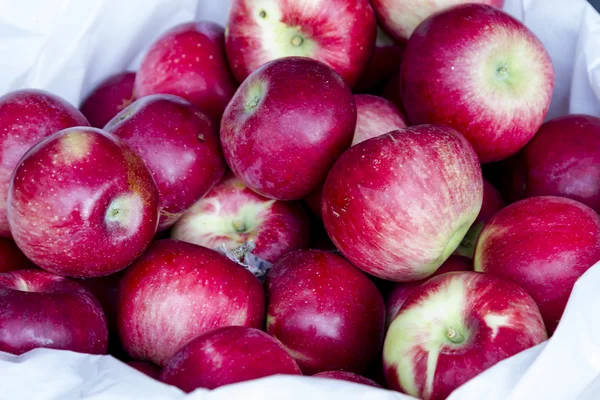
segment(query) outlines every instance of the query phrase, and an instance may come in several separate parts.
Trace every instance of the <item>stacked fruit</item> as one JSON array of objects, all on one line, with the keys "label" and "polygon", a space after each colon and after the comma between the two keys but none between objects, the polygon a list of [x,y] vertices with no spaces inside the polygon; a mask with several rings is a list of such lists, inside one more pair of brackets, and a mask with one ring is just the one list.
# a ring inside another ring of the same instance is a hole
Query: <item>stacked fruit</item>
[{"label": "stacked fruit", "polygon": [[324,0],[234,0],[226,30],[208,21],[182,24],[163,34],[147,52],[137,73],[125,72],[108,78],[82,103],[81,112],[57,96],[38,90],[18,90],[0,98],[0,309],[0,350],[17,354],[41,347],[115,356],[149,375],[189,392],[277,374],[309,375],[395,389],[425,399],[444,399],[456,388],[503,359],[543,342],[556,329],[575,281],[600,258],[600,118],[573,114],[545,122],[554,86],[554,72],[548,52],[527,27],[499,9],[504,1]]}]

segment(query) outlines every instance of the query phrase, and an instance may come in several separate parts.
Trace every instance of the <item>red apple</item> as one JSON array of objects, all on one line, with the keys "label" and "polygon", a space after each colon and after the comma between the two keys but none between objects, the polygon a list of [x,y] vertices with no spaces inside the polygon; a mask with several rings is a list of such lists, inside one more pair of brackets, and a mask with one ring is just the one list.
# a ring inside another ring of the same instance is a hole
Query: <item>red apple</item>
[{"label": "red apple", "polygon": [[27,258],[13,241],[8,239],[0,238],[0,273],[14,271],[18,270],[35,268],[35,265]]},{"label": "red apple", "polygon": [[292,357],[278,341],[265,333],[257,329],[238,326],[230,326],[210,331],[190,341],[169,360],[163,370],[160,379],[165,383],[176,386],[186,392],[191,392],[197,388],[214,389],[221,386],[247,381],[278,374],[295,375],[301,375],[299,367]]},{"label": "red apple", "polygon": [[444,126],[423,125],[392,132],[367,140],[352,147],[343,154],[331,169],[324,187],[322,206],[323,222],[334,244],[349,261],[366,272],[384,279],[403,282],[423,279],[433,274],[458,246],[478,214],[482,204],[483,188],[481,169],[475,153],[465,138],[453,129]]},{"label": "red apple", "polygon": [[221,151],[217,124],[193,105],[182,98],[170,95],[152,95],[141,98],[125,109],[109,122],[104,129],[120,138],[142,157],[152,173],[158,187],[161,213],[158,231],[165,230],[174,224],[180,216],[211,189],[222,177],[226,167]]},{"label": "red apple", "polygon": [[13,176],[8,199],[8,217],[11,231],[17,244],[28,258],[40,267],[58,274],[76,277],[90,277],[105,276],[123,269],[137,258],[149,244],[156,231],[158,219],[158,194],[153,178],[141,159],[118,138],[95,128],[78,127],[60,131],[48,137],[28,151],[17,167]]},{"label": "red apple", "polygon": [[113,274],[106,276],[79,280],[78,282],[89,290],[98,300],[105,314],[110,335],[117,334],[117,308],[118,286],[126,271],[126,269]]},{"label": "red apple", "polygon": [[347,381],[360,384],[381,388],[381,385],[368,378],[351,372],[343,371],[325,371],[312,376],[320,378],[325,378],[337,380]]},{"label": "red apple", "polygon": [[529,144],[519,154],[513,170],[512,191],[518,199],[537,196],[557,196],[570,198],[581,202],[600,213],[600,118],[589,115],[568,115],[546,122],[540,129]]},{"label": "red apple", "polygon": [[380,97],[366,94],[360,94],[354,96],[357,112],[357,122],[352,145],[359,143],[371,138],[387,133],[391,131],[405,128],[409,125],[407,119],[397,107],[390,101]]},{"label": "red apple", "polygon": [[469,3],[479,3],[502,8],[504,4],[504,0],[371,0],[371,2],[380,22],[389,34],[398,41],[408,40],[419,24],[428,17],[453,6]]},{"label": "red apple", "polygon": [[542,342],[548,338],[539,310],[534,301],[522,288],[511,282],[490,275],[471,272],[451,272],[432,279],[422,285],[409,297],[392,323],[386,335],[383,353],[385,373],[389,388],[426,400],[441,400],[447,398],[453,390],[498,362]]},{"label": "red apple", "polygon": [[359,81],[354,88],[354,92],[367,92],[375,89],[382,84],[392,79],[394,75],[397,75],[400,68],[404,44],[395,43],[382,29],[378,27],[374,50],[369,60]]},{"label": "red apple", "polygon": [[400,94],[400,76],[398,72],[387,82],[382,91],[381,96],[386,99],[393,103],[398,109],[402,111],[403,115],[406,115],[405,111]]},{"label": "red apple", "polygon": [[590,208],[573,200],[550,196],[529,198],[513,204],[500,211],[486,224],[478,239],[474,262],[476,271],[483,271],[513,280],[525,289],[537,303],[550,333],[554,331],[561,317],[575,282],[587,269],[600,260],[600,217]]},{"label": "red apple", "polygon": [[312,0],[308,1],[270,0],[257,1],[251,0],[233,0],[226,29],[226,51],[233,72],[239,83],[263,64],[276,59],[292,56],[309,57],[325,63],[338,72],[350,87],[357,82],[373,51],[376,35],[376,19],[368,0]]},{"label": "red apple", "polygon": [[383,299],[376,286],[363,273],[341,257],[333,253],[319,250],[299,250],[282,257],[269,272],[266,284],[269,301],[267,315],[267,332],[282,342],[298,363],[304,373],[311,374],[332,370],[343,370],[359,373],[363,372],[376,357],[380,349],[384,334],[385,316],[385,307]]},{"label": "red apple", "polygon": [[80,109],[93,127],[99,128],[103,128],[111,119],[135,100],[134,90],[135,72],[122,72],[110,76],[100,83],[87,97],[83,102]]},{"label": "red apple", "polygon": [[314,214],[320,218],[322,218],[321,207],[322,198],[323,194],[323,186],[321,185],[316,191],[312,193],[304,199],[305,203]]},{"label": "red apple", "polygon": [[60,130],[76,126],[88,126],[89,124],[84,116],[76,108],[66,101],[50,93],[39,90],[27,89],[12,92],[0,97],[0,233],[0,237],[10,238],[11,236],[6,213],[7,199],[11,177],[22,156],[34,145],[44,138]]},{"label": "red apple", "polygon": [[172,94],[186,99],[218,121],[235,91],[236,85],[229,69],[226,58],[224,44],[224,29],[215,23],[203,21],[180,24],[161,35],[148,51],[142,61],[135,80],[135,95],[139,97],[155,94]]},{"label": "red apple", "polygon": [[77,283],[66,278],[40,270],[24,270],[0,273],[0,351],[16,354],[22,354],[32,349],[41,347],[95,354],[105,354],[107,349],[108,335],[106,320],[99,303],[89,291]]},{"label": "red apple", "polygon": [[504,159],[517,152],[532,138],[542,123],[550,104],[554,86],[554,71],[551,60],[542,43],[525,25],[502,11],[490,6],[481,4],[468,4],[451,8],[430,17],[420,24],[408,41],[404,52],[400,78],[400,88],[403,105],[412,124],[439,123],[453,127],[464,135],[474,147],[482,163],[487,163]]},{"label": "red apple", "polygon": [[265,311],[265,295],[261,282],[246,269],[213,250],[181,241],[165,239],[153,243],[145,254],[130,267],[120,284],[118,303],[118,326],[122,344],[127,352],[136,359],[150,361],[163,367],[168,359],[190,340],[203,333],[216,328],[235,325],[259,328],[263,326]]},{"label": "red apple", "polygon": [[[401,282],[395,283],[387,297],[386,302],[386,325],[389,326],[403,305],[412,293],[429,279],[425,279],[423,280],[408,282]],[[473,265],[472,260],[466,257],[452,255],[447,259],[431,277],[431,278],[450,272],[465,271],[469,271],[473,270]]]},{"label": "red apple", "polygon": [[248,188],[237,178],[228,172],[224,179],[204,197],[195,203],[174,226],[170,233],[173,239],[181,240],[214,249],[218,249],[222,246],[229,250],[233,250],[251,242],[255,246],[251,253],[272,263],[288,252],[308,247],[310,243],[310,225],[307,214],[300,203],[271,200],[257,194]]},{"label": "red apple", "polygon": [[225,112],[221,126],[221,141],[225,157],[230,168],[251,189],[267,197],[282,200],[293,200],[305,197],[318,188],[322,184],[335,160],[351,144],[356,122],[356,109],[352,93],[337,73],[323,63],[306,58],[290,57],[267,63],[252,73],[239,88]]},{"label": "red apple", "polygon": [[157,366],[153,364],[147,362],[132,361],[126,363],[133,368],[154,379],[158,380],[161,373],[161,369]]}]

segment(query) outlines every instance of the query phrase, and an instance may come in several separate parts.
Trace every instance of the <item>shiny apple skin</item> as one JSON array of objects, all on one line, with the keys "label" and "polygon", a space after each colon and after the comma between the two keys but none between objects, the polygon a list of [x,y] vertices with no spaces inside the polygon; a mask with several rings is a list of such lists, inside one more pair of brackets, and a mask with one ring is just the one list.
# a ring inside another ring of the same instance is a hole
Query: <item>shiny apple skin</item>
[{"label": "shiny apple skin", "polygon": [[357,112],[357,123],[352,145],[356,144],[371,138],[396,130],[406,128],[409,124],[406,117],[402,113],[393,103],[386,99],[377,96],[365,94],[354,95]]},{"label": "shiny apple skin", "polygon": [[80,111],[84,114],[91,126],[101,129],[115,116],[135,100],[134,90],[135,72],[122,72],[110,76],[98,84],[90,94],[85,98],[80,107]]}]

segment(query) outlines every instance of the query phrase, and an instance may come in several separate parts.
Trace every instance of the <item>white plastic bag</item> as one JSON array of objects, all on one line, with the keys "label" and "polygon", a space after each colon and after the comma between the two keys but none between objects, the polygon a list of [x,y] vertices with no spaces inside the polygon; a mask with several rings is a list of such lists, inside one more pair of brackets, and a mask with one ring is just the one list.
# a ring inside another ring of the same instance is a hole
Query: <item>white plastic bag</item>
[{"label": "white plastic bag", "polygon": [[[77,105],[93,87],[108,75],[127,69],[135,70],[144,51],[162,32],[176,24],[194,19],[207,19],[225,24],[229,1],[221,0],[0,0],[0,94],[20,88],[33,87],[52,91]],[[174,399],[224,400],[228,399],[301,400],[312,399],[376,400],[409,399],[401,394],[346,382],[302,377],[278,376],[223,387],[211,392],[200,389],[189,395],[153,380],[109,356],[94,356],[54,350],[38,349],[21,356],[0,353],[0,399],[112,399]],[[552,399],[569,400],[594,400],[600,398],[600,324],[600,262],[585,274],[576,285],[561,323],[551,340],[497,364],[453,393],[451,400],[485,399],[490,400]],[[556,68],[556,88],[548,118],[568,113],[600,114],[600,17],[585,0],[506,0],[505,10],[526,23],[547,46]]]}]

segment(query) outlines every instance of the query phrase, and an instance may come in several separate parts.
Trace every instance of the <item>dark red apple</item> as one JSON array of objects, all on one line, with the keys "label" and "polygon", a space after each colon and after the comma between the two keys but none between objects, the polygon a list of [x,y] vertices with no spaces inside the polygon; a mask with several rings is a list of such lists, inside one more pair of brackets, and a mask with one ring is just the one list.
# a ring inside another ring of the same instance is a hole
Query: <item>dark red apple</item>
[{"label": "dark red apple", "polygon": [[157,366],[151,363],[145,362],[136,361],[127,362],[128,365],[137,370],[154,379],[158,380],[161,373],[161,369]]},{"label": "dark red apple", "polygon": [[163,367],[168,359],[190,340],[203,333],[216,328],[233,325],[259,328],[263,326],[265,311],[265,295],[261,282],[246,269],[213,250],[181,241],[165,239],[153,243],[145,254],[132,265],[120,283],[118,305],[118,326],[122,344],[127,352],[136,359],[150,361]]},{"label": "dark red apple", "polygon": [[391,79],[399,73],[404,47],[404,43],[395,43],[382,29],[378,27],[374,50],[358,82],[352,90],[359,93],[375,90],[380,86]]},{"label": "dark red apple", "polygon": [[392,323],[386,335],[383,352],[384,366],[388,387],[425,400],[442,400],[447,398],[453,390],[500,361],[542,342],[548,338],[540,312],[533,299],[520,287],[512,282],[491,275],[472,272],[451,272],[431,279],[422,285],[409,297]]},{"label": "dark red apple", "polygon": [[124,268],[132,262],[145,250],[155,233],[158,221],[158,193],[153,178],[141,158],[118,138],[95,128],[78,127],[60,131],[43,140],[27,152],[17,167],[13,176],[8,199],[8,217],[11,231],[17,244],[28,258],[37,265],[51,272],[74,277],[95,277],[108,275]]},{"label": "dark red apple", "polygon": [[408,41],[403,56],[400,80],[400,88],[403,104],[411,124],[435,123],[446,124],[463,134],[473,145],[482,163],[498,161],[518,152],[533,136],[543,122],[550,104],[554,86],[554,71],[550,57],[541,42],[525,25],[503,11],[485,4],[466,4],[447,9],[428,18],[419,25]]},{"label": "dark red apple", "polygon": [[356,125],[356,109],[352,93],[337,73],[321,62],[302,57],[289,57],[268,63],[253,72],[240,87],[225,111],[221,125],[221,141],[225,157],[230,168],[251,189],[267,197],[282,200],[293,200],[305,197],[318,188],[324,181],[330,168],[338,156],[350,146]]},{"label": "dark red apple", "polygon": [[60,130],[76,126],[88,126],[89,124],[84,116],[71,104],[59,97],[41,90],[26,89],[12,92],[0,97],[0,233],[0,237],[11,238],[6,211],[8,194],[11,177],[22,156],[34,145],[44,138]]},{"label": "dark red apple", "polygon": [[27,258],[13,241],[8,239],[0,238],[0,273],[14,271],[18,270],[35,268],[35,265]]},{"label": "dark red apple", "polygon": [[366,272],[384,279],[402,282],[423,279],[433,274],[458,246],[481,210],[483,192],[482,173],[476,154],[465,138],[451,128],[440,125],[422,125],[388,133],[357,144],[345,152],[331,169],[324,187],[322,206],[323,222],[334,244],[349,261]]},{"label": "dark red apple", "polygon": [[236,84],[227,64],[224,43],[224,29],[215,23],[204,21],[199,21],[177,25],[158,38],[145,55],[136,76],[135,83],[135,93],[138,98],[153,94],[172,94],[183,98],[189,101],[218,121],[236,89]]},{"label": "dark red apple", "polygon": [[314,377],[332,379],[337,380],[341,380],[356,383],[381,388],[381,385],[368,378],[351,372],[343,371],[327,371],[313,375]]},{"label": "dark red apple", "polygon": [[529,198],[510,205],[499,212],[486,224],[479,237],[476,248],[474,262],[476,271],[485,272],[513,280],[527,291],[537,303],[550,333],[554,331],[563,313],[574,284],[580,276],[600,259],[600,217],[590,208],[579,202],[564,198],[548,196]]},{"label": "dark red apple", "polygon": [[117,333],[117,307],[118,289],[120,281],[123,277],[126,271],[126,269],[110,275],[101,277],[78,280],[78,282],[89,290],[98,300],[103,310],[106,317],[109,333],[112,335]]},{"label": "dark red apple", "polygon": [[105,354],[107,349],[108,335],[106,320],[99,303],[89,291],[77,283],[61,276],[39,270],[22,270],[0,274],[0,351],[16,354],[22,354],[32,349],[41,347],[95,354]]},{"label": "dark red apple", "polygon": [[159,231],[165,230],[174,224],[180,216],[211,189],[222,177],[226,167],[221,151],[217,124],[193,105],[182,98],[170,95],[152,95],[141,98],[122,111],[106,125],[105,130],[119,137],[141,156],[152,173],[158,188],[161,208],[161,218],[159,224]]},{"label": "dark red apple", "polygon": [[387,82],[382,91],[381,96],[391,102],[400,110],[405,114],[404,108],[400,94],[400,76],[398,72],[389,80]]},{"label": "dark red apple", "polygon": [[600,118],[589,115],[567,115],[547,122],[543,125],[535,136],[520,153],[513,169],[512,190],[518,199],[537,196],[557,196],[570,198],[581,202],[600,213]]},{"label": "dark red apple", "polygon": [[278,341],[265,333],[257,329],[238,326],[230,326],[210,331],[190,341],[169,360],[162,371],[160,378],[165,383],[175,386],[189,393],[197,388],[214,389],[221,386],[247,381],[278,374],[295,375],[301,375],[299,367],[292,357]]},{"label": "dark red apple", "polygon": [[381,97],[365,94],[354,95],[357,112],[357,122],[352,145],[356,144],[371,138],[396,130],[405,128],[409,125],[406,118],[398,108],[391,102]]},{"label": "dark red apple", "polygon": [[267,332],[282,342],[298,363],[304,373],[311,374],[332,370],[344,370],[357,373],[363,372],[376,357],[380,350],[384,334],[385,316],[385,307],[383,299],[377,288],[369,278],[339,255],[319,250],[299,250],[282,257],[269,272],[266,284],[269,301],[267,315]]},{"label": "dark red apple", "polygon": [[83,113],[93,127],[102,128],[116,115],[129,105],[135,100],[134,90],[135,72],[122,72],[110,76],[100,83],[86,98],[80,107],[81,112]]},{"label": "dark red apple", "polygon": [[309,247],[311,237],[309,219],[301,203],[277,201],[260,196],[248,188],[237,178],[228,172],[224,179],[206,195],[192,206],[173,227],[170,237],[214,249],[223,248],[233,250],[251,242],[254,247],[252,254],[272,263],[288,252]]},{"label": "dark red apple", "polygon": [[353,86],[361,75],[372,53],[376,37],[376,18],[368,0],[313,0],[309,2],[288,0],[233,0],[226,29],[226,51],[233,73],[240,82],[263,64],[276,59],[292,56],[309,57],[325,63],[339,73],[349,86]]},{"label": "dark red apple", "polygon": [[469,271],[473,270],[473,263],[471,259],[461,256],[451,255],[430,278],[422,280],[410,282],[401,282],[395,283],[388,295],[386,301],[386,325],[389,326],[398,313],[402,306],[413,292],[429,279],[450,272],[465,271]]}]

